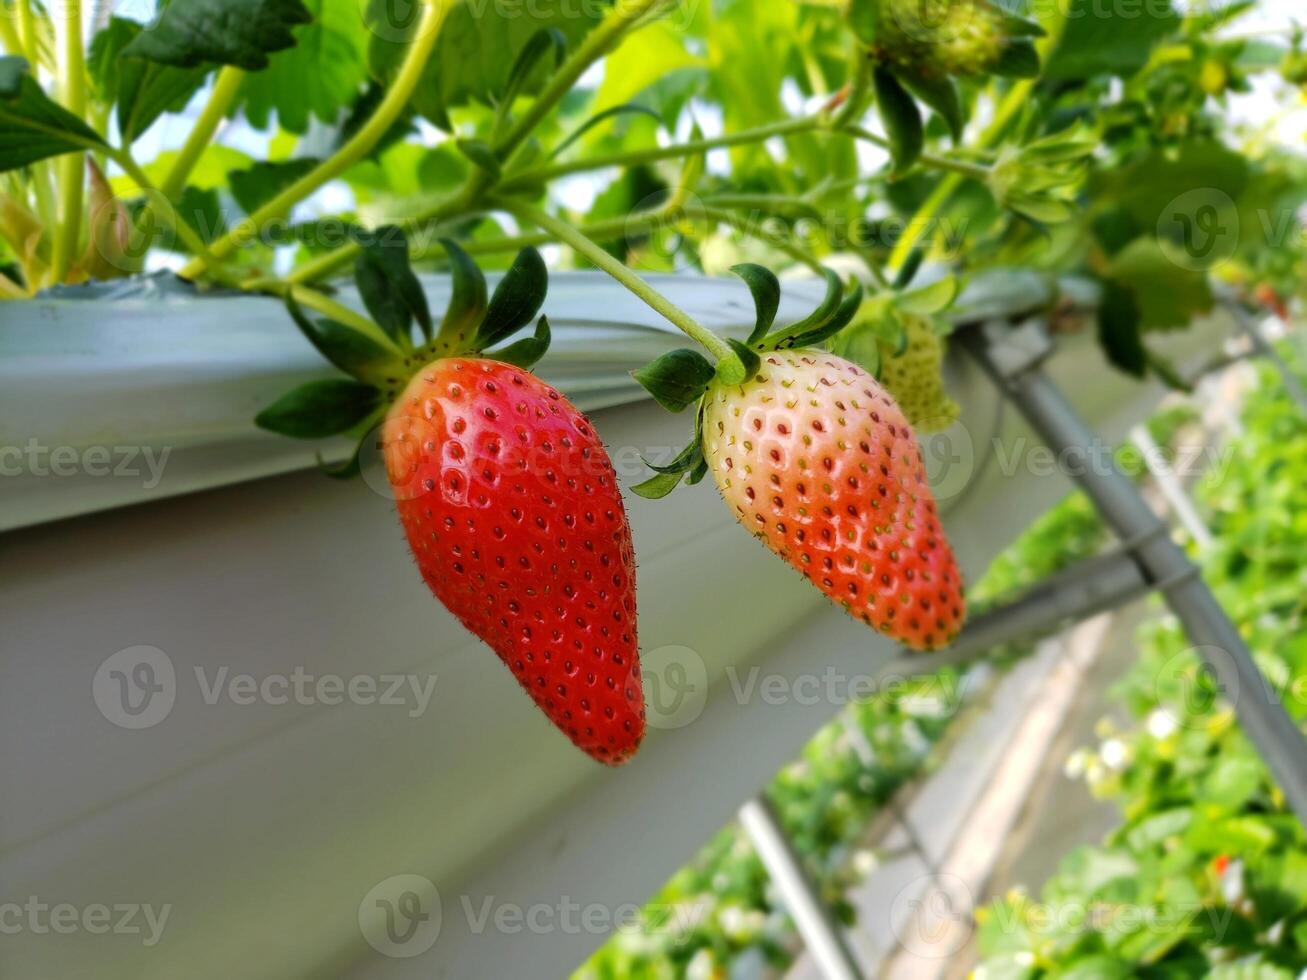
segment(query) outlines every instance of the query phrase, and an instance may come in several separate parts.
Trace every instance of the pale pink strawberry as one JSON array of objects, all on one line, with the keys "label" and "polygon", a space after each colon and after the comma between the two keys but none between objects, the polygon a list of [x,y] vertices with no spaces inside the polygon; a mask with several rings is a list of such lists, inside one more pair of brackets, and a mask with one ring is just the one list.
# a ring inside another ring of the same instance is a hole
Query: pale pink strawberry
[{"label": "pale pink strawberry", "polygon": [[703,454],[721,492],[743,525],[851,614],[912,648],[931,649],[948,643],[959,631],[965,612],[962,581],[951,549],[944,535],[914,433],[895,402],[870,374],[851,362],[817,349],[765,352],[758,375],[741,386],[712,385],[703,399]]}]

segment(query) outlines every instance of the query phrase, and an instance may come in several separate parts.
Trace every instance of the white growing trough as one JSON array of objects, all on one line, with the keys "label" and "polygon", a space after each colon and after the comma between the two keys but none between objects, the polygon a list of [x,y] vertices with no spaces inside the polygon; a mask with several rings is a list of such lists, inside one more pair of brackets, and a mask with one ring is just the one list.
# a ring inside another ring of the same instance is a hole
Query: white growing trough
[{"label": "white growing trough", "polygon": [[[68,980],[283,980],[294,977],[535,979],[565,975],[598,945],[622,908],[642,902],[839,708],[834,703],[737,697],[753,669],[791,679],[832,668],[846,676],[871,672],[897,651],[832,607],[738,528],[708,482],[653,503],[628,495],[639,565],[640,636],[655,698],[686,668],[690,697],[623,770],[607,771],[573,748],[524,697],[508,672],[430,597],[409,560],[389,501],[363,481],[339,484],[314,471],[314,448],[256,431],[252,415],[293,384],[328,371],[273,299],[196,295],[158,280],[116,288],[108,300],[75,290],[27,304],[0,304],[0,447],[5,447],[0,545],[5,610],[0,665],[0,905],[145,906],[168,915],[157,943],[142,912],[135,931],[20,931],[0,938],[0,976]],[[684,338],[604,276],[556,274],[546,307],[556,338],[542,372],[592,414],[625,484],[643,478],[639,455],[666,456],[689,437],[690,418],[666,415],[626,374]],[[1030,451],[1038,445],[975,365],[952,355],[948,380],[966,421],[926,444],[951,539],[970,577],[1070,486]],[[1156,402],[1160,391],[1108,371],[1088,334],[1063,337],[1049,370],[1105,438],[1116,440]],[[411,690],[404,705],[240,702],[222,680],[292,676],[435,676],[433,696],[423,712]],[[430,947],[409,959],[378,953],[377,885],[402,874],[434,882],[442,901],[422,927]],[[753,316],[748,291],[736,281],[653,276],[660,290],[707,325],[743,336]],[[171,666],[174,682],[133,730],[113,708],[108,671],[131,663],[136,647],[156,648],[155,667]],[[1042,278],[1012,273],[973,284],[960,307],[972,321],[1038,309],[1051,301]],[[1157,342],[1183,366],[1203,357],[1225,326],[1210,321]],[[815,282],[787,282],[780,322],[806,314],[822,292]],[[427,278],[433,308],[443,307],[448,283]],[[165,461],[156,484],[141,449]]]}]

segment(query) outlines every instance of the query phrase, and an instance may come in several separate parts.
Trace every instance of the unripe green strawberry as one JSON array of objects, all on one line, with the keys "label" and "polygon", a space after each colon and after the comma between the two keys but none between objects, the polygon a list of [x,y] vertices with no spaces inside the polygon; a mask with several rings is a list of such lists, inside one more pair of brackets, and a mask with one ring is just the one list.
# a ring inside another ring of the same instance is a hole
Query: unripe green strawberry
[{"label": "unripe green strawberry", "polygon": [[941,373],[944,345],[929,317],[903,313],[901,319],[906,335],[906,349],[896,357],[885,345],[881,346],[880,381],[894,398],[911,424],[920,432],[936,432],[945,430],[957,420],[960,409],[944,390]]},{"label": "unripe green strawberry", "polygon": [[957,634],[964,617],[963,587],[955,559],[941,527],[917,442],[902,412],[881,385],[861,367],[832,354],[810,348],[764,352],[759,373],[743,385],[712,384],[703,398],[702,452],[722,494],[742,524],[848,612],[911,647],[928,650],[946,644]]},{"label": "unripe green strawberry", "polygon": [[878,0],[880,7],[875,48],[882,61],[928,76],[952,75],[969,76],[984,73],[998,62],[1008,40],[1004,27],[1004,15],[987,0]]},{"label": "unripe green strawberry", "polygon": [[613,468],[598,436],[582,414],[551,386],[516,366],[484,358],[455,357],[436,360],[418,372],[390,410],[383,432],[383,455],[402,524],[419,571],[437,598],[471,631],[490,646],[546,715],[580,748],[601,762],[617,765],[632,757],[646,731],[636,634],[635,569],[631,535]]}]

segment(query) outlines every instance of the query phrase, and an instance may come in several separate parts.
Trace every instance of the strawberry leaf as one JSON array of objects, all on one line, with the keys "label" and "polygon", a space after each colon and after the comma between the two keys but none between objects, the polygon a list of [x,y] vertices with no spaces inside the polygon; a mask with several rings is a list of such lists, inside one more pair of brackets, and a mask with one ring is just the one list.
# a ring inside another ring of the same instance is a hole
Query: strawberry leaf
[{"label": "strawberry leaf", "polygon": [[964,123],[964,112],[958,87],[952,79],[945,75],[933,76],[906,73],[898,77],[899,81],[918,99],[933,111],[944,121],[955,144],[961,140]]},{"label": "strawberry leaf", "polygon": [[843,292],[843,284],[836,272],[823,267],[827,288],[826,293],[819,305],[804,319],[765,336],[762,340],[752,344],[756,349],[763,350],[794,346],[792,338],[815,329],[829,320],[835,313],[839,307]]},{"label": "strawberry leaf", "polygon": [[917,161],[924,147],[924,129],[919,109],[913,99],[894,75],[884,67],[877,67],[873,76],[878,112],[890,144],[890,150],[895,173],[900,174],[911,168]]},{"label": "strawberry leaf", "polygon": [[311,22],[311,16],[301,0],[172,0],[146,28],[123,49],[123,57],[134,57],[182,68],[192,68],[206,63],[237,66],[251,72],[267,67],[270,53],[292,47],[296,43],[290,28]]},{"label": "strawberry leaf", "polygon": [[700,434],[697,430],[695,437],[670,463],[660,465],[652,463],[645,459],[643,460],[649,468],[660,474],[682,474],[693,470],[703,459]]},{"label": "strawberry leaf", "polygon": [[863,296],[863,290],[860,283],[855,283],[853,288],[848,294],[832,316],[825,322],[809,331],[794,337],[788,346],[797,347],[806,347],[815,346],[842,330],[850,323],[861,307]]},{"label": "strawberry leaf", "polygon": [[510,108],[540,60],[552,50],[555,70],[561,63],[568,45],[567,37],[556,27],[538,29],[519,52],[510,72],[501,101],[502,106]]},{"label": "strawberry leaf", "polygon": [[647,480],[631,486],[631,491],[638,495],[647,499],[659,499],[671,493],[682,480],[682,473],[659,473]]},{"label": "strawberry leaf", "polygon": [[678,413],[697,401],[704,393],[715,375],[715,367],[697,351],[681,348],[663,355],[639,370],[632,372],[632,376],[667,410]]},{"label": "strawberry leaf", "polygon": [[730,271],[742,279],[749,289],[754,301],[756,312],[756,323],[746,342],[751,345],[755,343],[763,337],[773,324],[779,305],[781,291],[779,282],[774,274],[764,266],[752,263],[741,263],[731,267]]},{"label": "strawberry leaf", "polygon": [[456,148],[472,163],[496,178],[501,177],[501,164],[490,145],[482,140],[464,139],[457,139],[455,143]]},{"label": "strawberry leaf", "polygon": [[475,345],[482,350],[506,338],[533,320],[541,308],[547,293],[548,277],[547,269],[539,252],[532,246],[521,250],[511,266],[497,285],[477,332]]},{"label": "strawberry leaf", "polygon": [[27,71],[27,62],[17,57],[0,57],[0,172],[15,169],[46,158],[83,149],[105,146],[103,140],[81,120],[50,99]]},{"label": "strawberry leaf", "polygon": [[550,343],[550,329],[546,316],[540,316],[533,336],[524,338],[496,351],[483,351],[485,356],[529,370],[544,356]]},{"label": "strawberry leaf", "polygon": [[953,304],[961,290],[961,284],[955,276],[948,276],[929,285],[904,293],[897,298],[896,303],[901,312],[912,314],[931,316],[942,312]]},{"label": "strawberry leaf", "polygon": [[476,336],[476,329],[480,325],[487,310],[486,285],[482,272],[468,254],[454,240],[443,238],[439,240],[446,253],[451,265],[452,283],[452,294],[440,330],[440,334],[453,340],[457,350],[466,350]]},{"label": "strawberry leaf", "polygon": [[396,363],[393,352],[381,346],[368,336],[349,326],[326,318],[310,319],[295,300],[287,296],[286,303],[289,313],[306,338],[330,363],[352,377],[362,382],[379,385],[391,381],[397,381],[402,375],[402,366]]},{"label": "strawberry leaf", "polygon": [[355,264],[355,280],[362,299],[373,319],[388,336],[406,345],[411,344],[410,326],[416,317],[425,338],[432,337],[432,320],[424,292],[410,265],[408,242],[404,232],[396,226],[383,226],[359,236],[362,250]]},{"label": "strawberry leaf", "polygon": [[102,102],[116,105],[116,116],[120,132],[128,143],[135,140],[164,112],[179,112],[203,83],[209,70],[208,66],[184,69],[135,58],[122,58],[122,49],[141,33],[141,25],[125,18],[111,17],[107,26],[96,34],[88,50],[87,65]]},{"label": "strawberry leaf", "polygon": [[346,379],[326,379],[305,384],[293,390],[257,415],[254,423],[267,430],[296,438],[317,439],[347,431],[372,414],[382,403],[382,393],[373,386]]},{"label": "strawberry leaf", "polygon": [[728,338],[727,342],[735,352],[743,365],[745,374],[741,384],[748,382],[756,375],[761,365],[761,360],[758,353],[745,344],[733,338]]},{"label": "strawberry leaf", "polygon": [[610,118],[622,115],[639,114],[647,116],[662,124],[663,118],[654,110],[635,103],[626,103],[609,107],[591,116],[559,143],[549,155],[549,159],[554,159],[591,129]]},{"label": "strawberry leaf", "polygon": [[997,61],[990,69],[993,74],[1004,77],[1027,78],[1039,77],[1041,66],[1039,56],[1032,42],[1023,38],[1011,40],[1004,48]]}]

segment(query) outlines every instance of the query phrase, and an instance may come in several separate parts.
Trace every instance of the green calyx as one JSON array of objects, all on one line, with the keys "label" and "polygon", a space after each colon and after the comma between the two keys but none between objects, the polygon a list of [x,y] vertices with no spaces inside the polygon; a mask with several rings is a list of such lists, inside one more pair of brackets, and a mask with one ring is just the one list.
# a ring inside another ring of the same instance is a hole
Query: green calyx
[{"label": "green calyx", "polygon": [[[286,297],[288,312],[305,337],[330,363],[349,377],[313,381],[295,388],[255,417],[257,426],[295,438],[318,439],[345,434],[360,439],[384,419],[386,412],[417,372],[435,359],[462,356],[486,357],[529,369],[546,353],[550,339],[548,320],[538,314],[547,292],[547,268],[533,247],[523,249],[488,299],[484,276],[464,250],[451,240],[441,240],[451,264],[452,294],[438,328],[431,317],[424,291],[411,266],[407,238],[399,228],[388,226],[360,235],[361,252],[355,264],[355,284],[370,318],[350,323],[308,314],[290,293]],[[351,476],[358,472],[360,442],[351,458],[340,467],[323,467],[332,476]],[[504,343],[534,320],[536,324],[532,334]]]},{"label": "green calyx", "polygon": [[696,428],[693,441],[670,463],[660,466],[647,462],[656,475],[630,489],[641,496],[656,498],[669,494],[683,479],[690,484],[698,483],[708,471],[701,447],[702,399],[716,386],[736,387],[750,382],[760,369],[763,356],[769,351],[818,346],[845,328],[852,320],[862,304],[863,290],[857,282],[848,291],[836,273],[825,269],[826,294],[810,315],[780,329],[773,329],[781,294],[779,281],[771,271],[758,264],[740,264],[731,269],[748,286],[756,308],[755,324],[746,340],[727,339],[735,358],[714,364],[697,351],[682,348],[666,353],[633,373],[633,377],[665,408],[676,413],[695,405]]}]

